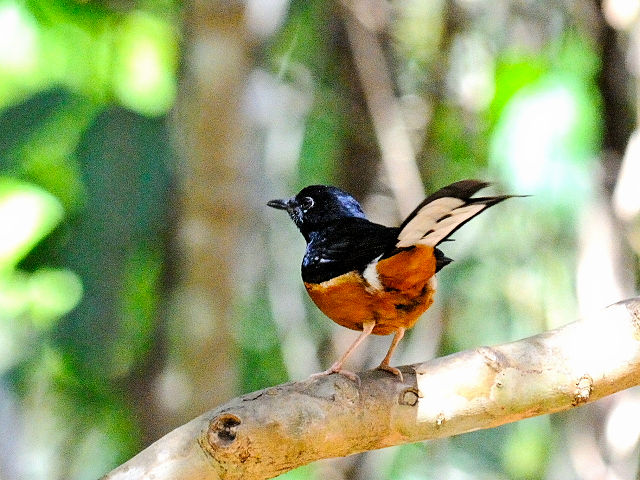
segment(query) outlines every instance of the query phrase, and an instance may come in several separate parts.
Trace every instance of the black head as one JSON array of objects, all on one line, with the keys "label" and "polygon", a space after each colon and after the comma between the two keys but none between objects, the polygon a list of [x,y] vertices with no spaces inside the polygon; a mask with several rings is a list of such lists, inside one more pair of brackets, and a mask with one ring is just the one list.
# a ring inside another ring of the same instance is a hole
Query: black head
[{"label": "black head", "polygon": [[357,201],[347,192],[332,186],[314,185],[303,188],[297,195],[288,199],[281,199],[269,201],[267,205],[274,208],[286,210],[301,232],[308,239],[309,233],[333,221],[347,217],[365,218],[365,214]]}]

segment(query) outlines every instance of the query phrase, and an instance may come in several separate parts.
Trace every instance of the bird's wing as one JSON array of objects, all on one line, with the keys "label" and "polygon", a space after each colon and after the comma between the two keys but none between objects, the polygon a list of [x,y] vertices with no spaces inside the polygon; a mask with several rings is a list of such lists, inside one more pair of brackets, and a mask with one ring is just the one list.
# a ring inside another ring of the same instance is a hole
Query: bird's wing
[{"label": "bird's wing", "polygon": [[319,283],[349,272],[356,271],[362,273],[371,262],[378,258],[395,245],[397,241],[399,229],[388,227],[374,223],[362,218],[346,218],[328,226],[313,237],[308,245],[302,264],[302,274],[304,282]]}]

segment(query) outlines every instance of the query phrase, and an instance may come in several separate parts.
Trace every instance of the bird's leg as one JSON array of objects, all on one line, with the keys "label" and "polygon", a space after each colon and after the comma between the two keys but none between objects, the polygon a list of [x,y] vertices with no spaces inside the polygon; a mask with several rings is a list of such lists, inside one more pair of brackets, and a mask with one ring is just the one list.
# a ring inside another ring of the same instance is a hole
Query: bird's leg
[{"label": "bird's leg", "polygon": [[396,368],[389,365],[390,360],[393,353],[396,347],[400,341],[403,337],[405,332],[404,328],[401,327],[397,329],[389,349],[385,357],[379,366],[376,368],[387,371],[399,377],[400,381],[403,382],[403,376],[399,369]]},{"label": "bird's leg", "polygon": [[326,371],[314,374],[309,378],[316,378],[334,373],[339,373],[354,381],[359,383],[359,378],[355,373],[342,369],[342,365],[353,352],[372,332],[375,326],[375,322],[371,321],[372,322],[363,323],[363,330],[355,341],[351,345],[338,361],[337,361]]}]

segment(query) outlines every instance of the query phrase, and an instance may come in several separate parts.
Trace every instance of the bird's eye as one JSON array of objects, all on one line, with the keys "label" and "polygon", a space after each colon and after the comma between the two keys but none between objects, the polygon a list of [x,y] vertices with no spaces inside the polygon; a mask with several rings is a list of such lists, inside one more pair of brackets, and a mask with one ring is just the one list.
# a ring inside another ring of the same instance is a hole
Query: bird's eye
[{"label": "bird's eye", "polygon": [[305,197],[301,200],[300,204],[303,211],[305,212],[312,208],[314,204],[314,200],[310,197]]}]

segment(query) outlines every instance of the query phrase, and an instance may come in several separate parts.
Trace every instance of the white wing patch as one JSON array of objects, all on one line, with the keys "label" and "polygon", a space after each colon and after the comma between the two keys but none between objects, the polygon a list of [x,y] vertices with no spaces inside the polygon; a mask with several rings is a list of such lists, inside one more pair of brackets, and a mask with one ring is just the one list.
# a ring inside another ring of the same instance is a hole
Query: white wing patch
[{"label": "white wing patch", "polygon": [[383,286],[380,279],[378,274],[377,267],[378,262],[382,256],[382,254],[376,258],[369,263],[366,267],[363,272],[363,277],[368,283],[372,290],[383,290]]},{"label": "white wing patch", "polygon": [[403,228],[398,237],[397,247],[401,248],[419,244],[422,245],[435,246],[446,237],[459,225],[481,212],[487,205],[483,203],[466,204],[464,200],[452,197],[443,197],[426,204],[408,224]]}]

